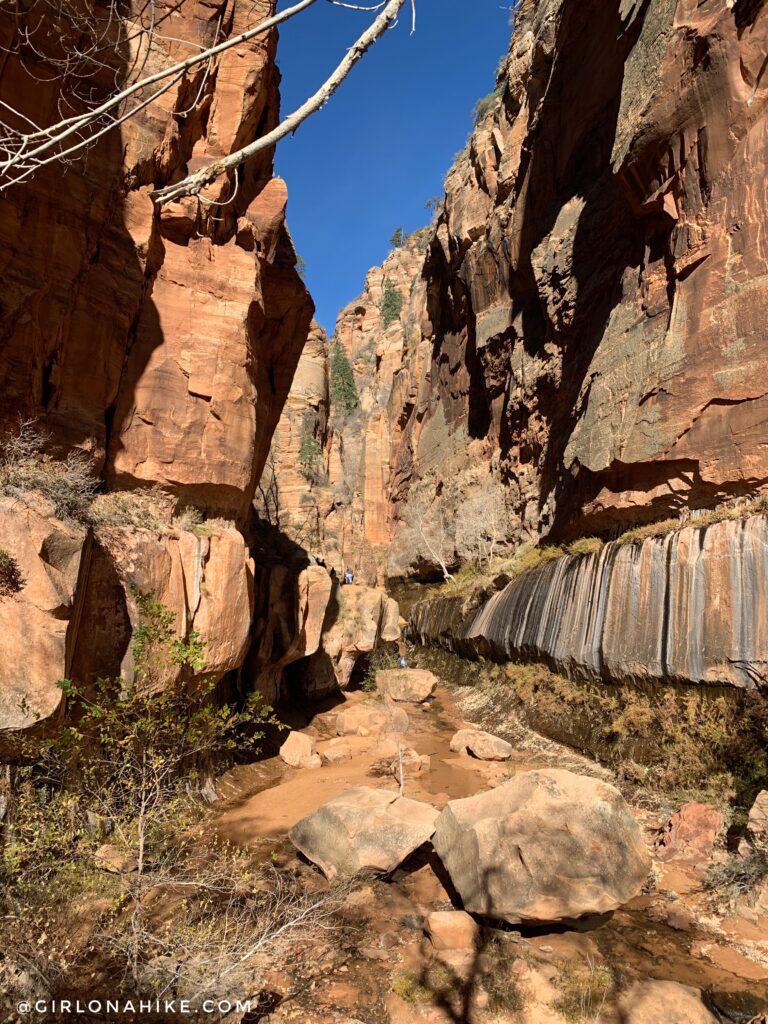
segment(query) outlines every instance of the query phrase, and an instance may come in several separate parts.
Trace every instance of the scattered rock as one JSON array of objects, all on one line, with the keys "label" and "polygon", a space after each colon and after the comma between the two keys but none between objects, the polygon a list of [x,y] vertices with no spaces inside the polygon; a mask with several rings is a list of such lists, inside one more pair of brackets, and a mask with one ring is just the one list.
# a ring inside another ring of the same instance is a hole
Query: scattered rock
[{"label": "scattered rock", "polygon": [[453,737],[450,744],[450,749],[455,752],[469,753],[481,760],[497,761],[506,760],[512,756],[513,748],[510,744],[502,739],[482,730],[474,729],[461,729]]},{"label": "scattered rock", "polygon": [[327,745],[320,753],[321,760],[323,764],[335,764],[350,760],[352,757],[352,751],[349,745],[341,743],[334,744],[333,742]]},{"label": "scattered rock", "polygon": [[104,844],[95,851],[94,858],[95,866],[100,869],[115,874],[125,874],[134,872],[138,870],[138,861],[135,855],[126,851],[114,844]]},{"label": "scattered rock", "polygon": [[425,929],[432,945],[437,950],[468,949],[475,948],[479,930],[476,922],[467,912],[455,911],[434,911],[427,916]]},{"label": "scattered rock", "polygon": [[313,768],[320,767],[321,760],[317,752],[315,739],[299,731],[292,731],[280,748],[279,755],[284,762],[293,768]]},{"label": "scattered rock", "polygon": [[706,1008],[702,1001],[700,991],[671,981],[661,981],[649,980],[636,982],[619,1000],[620,1021],[624,1024],[716,1024],[716,1019]]},{"label": "scattered rock", "polygon": [[638,825],[619,791],[605,782],[559,769],[523,772],[505,784],[476,796],[449,802],[438,818],[433,843],[468,911],[518,923],[524,921],[556,921],[612,911],[639,893],[650,870],[650,859]]},{"label": "scattered rock", "polygon": [[379,692],[398,702],[413,703],[421,703],[429,698],[439,682],[432,672],[419,669],[395,669],[393,670],[382,670],[376,673],[376,685]]},{"label": "scattered rock", "polygon": [[365,787],[359,787],[345,791],[300,821],[290,830],[289,837],[293,844],[331,880],[338,876],[350,877],[364,871],[387,873],[392,871],[433,835],[438,812],[428,804],[400,797],[396,793]]},{"label": "scattered rock", "polygon": [[339,736],[352,735],[378,735],[394,732],[405,734],[408,729],[409,722],[407,714],[400,708],[371,701],[365,701],[343,709],[337,717],[336,731]]},{"label": "scattered rock", "polygon": [[704,866],[711,857],[717,840],[725,825],[725,821],[721,813],[710,805],[697,802],[689,802],[681,807],[660,831],[654,844],[656,857],[660,860],[694,864]]},{"label": "scattered rock", "polygon": [[431,759],[429,755],[420,755],[414,748],[404,748],[399,756],[396,752],[387,757],[374,763],[370,769],[370,774],[377,776],[391,776],[399,777],[401,763],[404,774],[412,775],[430,771],[431,765]]},{"label": "scattered rock", "polygon": [[749,833],[755,845],[759,847],[768,849],[768,790],[762,790],[755,800],[749,813],[747,827]]}]

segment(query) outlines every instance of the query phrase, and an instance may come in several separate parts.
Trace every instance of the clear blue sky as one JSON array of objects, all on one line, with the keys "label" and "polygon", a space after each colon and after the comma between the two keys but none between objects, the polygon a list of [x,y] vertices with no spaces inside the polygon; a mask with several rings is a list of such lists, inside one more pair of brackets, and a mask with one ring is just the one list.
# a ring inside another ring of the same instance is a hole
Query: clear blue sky
[{"label": "clear blue sky", "polygon": [[[306,280],[317,307],[317,320],[331,332],[339,309],[361,292],[366,272],[385,258],[394,228],[402,225],[409,233],[429,221],[424,201],[443,192],[442,181],[455,153],[462,148],[471,127],[471,112],[476,100],[494,89],[496,65],[509,44],[509,2],[502,0],[417,0],[417,33],[410,35],[410,14],[372,48],[326,106],[277,147],[276,169],[289,185],[288,223],[298,251],[306,262]],[[290,113],[315,91],[373,16],[343,8],[321,1],[281,27],[278,60],[282,75],[282,113]],[[295,0],[281,0],[279,11]]]}]

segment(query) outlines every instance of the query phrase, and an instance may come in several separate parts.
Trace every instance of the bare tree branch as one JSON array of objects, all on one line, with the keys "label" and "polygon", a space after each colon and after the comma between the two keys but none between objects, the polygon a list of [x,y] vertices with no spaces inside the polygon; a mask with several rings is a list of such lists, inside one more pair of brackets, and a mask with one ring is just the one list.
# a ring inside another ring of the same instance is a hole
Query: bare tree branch
[{"label": "bare tree branch", "polygon": [[321,109],[337,90],[353,68],[377,40],[394,24],[406,0],[391,0],[369,28],[353,45],[332,74],[315,94],[293,113],[284,119],[275,129],[241,149],[185,178],[180,182],[155,191],[152,196],[160,205],[188,195],[197,195],[203,187],[222,175],[240,166],[257,153],[274,145],[288,135],[294,133],[309,116]]}]

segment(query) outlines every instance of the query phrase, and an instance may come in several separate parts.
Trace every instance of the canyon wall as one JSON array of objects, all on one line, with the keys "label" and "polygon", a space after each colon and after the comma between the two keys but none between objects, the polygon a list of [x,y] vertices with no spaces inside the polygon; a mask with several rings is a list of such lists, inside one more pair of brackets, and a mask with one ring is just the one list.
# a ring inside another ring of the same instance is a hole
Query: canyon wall
[{"label": "canyon wall", "polygon": [[768,516],[760,515],[701,527],[689,526],[663,536],[632,543],[611,542],[593,554],[565,556],[517,576],[489,598],[481,592],[471,597],[444,597],[418,603],[411,611],[411,625],[422,643],[434,643],[460,654],[504,660],[539,659],[566,673],[615,682],[633,681],[725,685],[754,689],[768,684],[768,628],[763,581],[768,577]]},{"label": "canyon wall", "polygon": [[[609,538],[629,526],[765,490],[768,480],[764,354],[768,301],[766,126],[768,8],[745,0],[617,0],[589,4],[575,0],[522,0],[508,54],[499,65],[496,87],[445,183],[445,199],[399,287],[405,303],[396,345],[377,321],[377,289],[399,252],[370,274],[365,291],[340,317],[337,333],[354,361],[364,361],[380,400],[359,431],[342,430],[345,452],[364,446],[366,470],[356,476],[372,545],[386,553],[388,575],[435,574],[437,564],[412,527],[414,507],[430,507],[450,525],[468,495],[504,488],[508,543],[597,533]],[[457,563],[465,558],[455,536],[448,536],[446,558]]]},{"label": "canyon wall", "polygon": [[[3,485],[0,500],[0,729],[12,734],[54,721],[62,705],[62,678],[86,685],[100,677],[133,678],[131,638],[143,614],[138,596],[152,593],[172,614],[174,634],[204,640],[206,666],[195,675],[281,696],[285,666],[317,653],[334,586],[328,574],[299,549],[282,569],[278,552],[255,542],[252,500],[310,328],[313,305],[299,274],[285,219],[287,186],[273,175],[273,151],[263,151],[232,178],[222,178],[194,197],[156,209],[149,193],[272,129],[279,120],[279,75],[275,63],[277,32],[271,30],[187,74],[158,99],[66,163],[53,163],[3,193],[0,202],[0,378],[2,382]],[[198,48],[239,34],[275,12],[275,0],[157,3],[150,47],[140,4],[126,5],[120,21],[96,0],[78,0],[59,17],[53,4],[0,15],[0,100],[17,110],[19,123],[49,124],[111,94],[115,85],[183,59]],[[8,440],[19,435],[19,420],[34,420],[27,434],[38,438],[28,459],[7,468]],[[58,500],[70,487],[70,464],[100,492],[94,500],[86,481],[77,515]],[[96,58],[75,66],[65,58],[76,46]],[[280,628],[284,643],[265,643],[264,636]]]},{"label": "canyon wall", "polygon": [[[384,583],[391,529],[389,490],[392,452],[396,451],[403,425],[392,418],[393,390],[404,361],[425,356],[420,323],[425,300],[421,274],[429,228],[408,238],[367,275],[364,293],[340,311],[333,337],[329,341],[316,324],[305,347],[257,492],[258,514],[333,568],[340,577],[348,567],[361,580],[371,585]],[[357,407],[348,411],[332,400],[332,361],[337,346],[349,362],[357,395]],[[399,294],[402,308],[386,317],[381,313],[386,287]]]}]

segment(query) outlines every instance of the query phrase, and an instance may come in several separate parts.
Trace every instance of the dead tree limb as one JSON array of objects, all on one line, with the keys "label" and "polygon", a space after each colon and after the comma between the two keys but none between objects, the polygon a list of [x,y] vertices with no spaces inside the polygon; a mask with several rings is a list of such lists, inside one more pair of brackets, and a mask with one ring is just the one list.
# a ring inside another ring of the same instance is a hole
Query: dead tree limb
[{"label": "dead tree limb", "polygon": [[273,146],[288,135],[295,133],[302,123],[324,106],[346,78],[352,69],[372,46],[395,22],[407,0],[389,0],[384,10],[348,51],[344,58],[331,75],[314,95],[270,132],[226,157],[203,168],[179,182],[154,191],[151,196],[160,205],[191,195],[197,195],[205,186],[224,174],[240,166],[257,153]]}]

